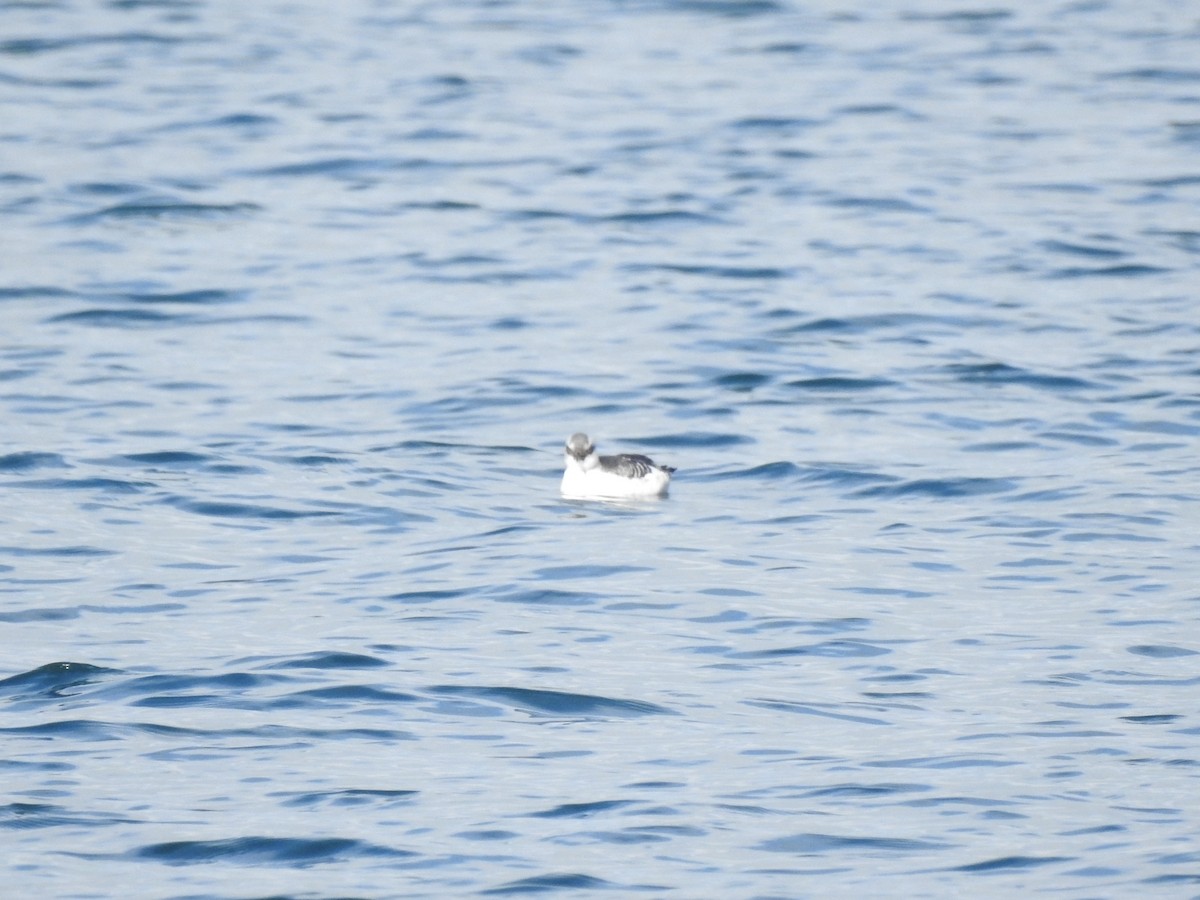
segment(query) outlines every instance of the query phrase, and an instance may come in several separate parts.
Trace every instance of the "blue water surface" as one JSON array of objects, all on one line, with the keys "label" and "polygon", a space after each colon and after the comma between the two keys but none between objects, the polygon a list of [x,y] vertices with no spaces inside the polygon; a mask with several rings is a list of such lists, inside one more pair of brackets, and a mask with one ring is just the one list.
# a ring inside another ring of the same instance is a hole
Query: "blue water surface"
[{"label": "blue water surface", "polygon": [[[15,897],[232,900],[502,896],[741,898],[1196,895],[1200,879],[1200,21],[1170,0],[971,5],[952,0],[842,4],[785,0],[632,0],[446,3],[187,0],[0,2],[0,491],[0,767],[5,890]],[[560,500],[561,442],[582,429],[606,452],[637,451],[679,468],[668,500],[624,505]]]}]

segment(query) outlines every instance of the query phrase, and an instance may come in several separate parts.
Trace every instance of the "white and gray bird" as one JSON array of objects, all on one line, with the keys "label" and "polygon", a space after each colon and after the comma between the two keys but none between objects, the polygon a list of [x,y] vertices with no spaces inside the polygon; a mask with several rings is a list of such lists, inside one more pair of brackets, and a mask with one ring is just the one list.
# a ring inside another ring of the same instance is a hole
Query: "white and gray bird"
[{"label": "white and gray bird", "polygon": [[634,499],[660,497],[666,495],[674,467],[659,465],[649,458],[641,454],[598,455],[593,444],[585,433],[575,433],[567,441],[565,447],[565,469],[561,484],[562,496],[573,499]]}]

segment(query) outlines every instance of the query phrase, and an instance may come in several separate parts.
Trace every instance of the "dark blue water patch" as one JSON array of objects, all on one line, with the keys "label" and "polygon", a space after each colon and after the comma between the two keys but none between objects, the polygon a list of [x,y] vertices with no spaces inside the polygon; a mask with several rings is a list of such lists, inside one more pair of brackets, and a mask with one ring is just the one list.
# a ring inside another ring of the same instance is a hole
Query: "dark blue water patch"
[{"label": "dark blue water patch", "polygon": [[246,708],[246,704],[241,703],[231,698],[229,694],[223,692],[218,694],[191,693],[187,694],[167,694],[144,698],[131,702],[130,706],[146,708],[169,709],[203,707],[214,707],[223,709]]},{"label": "dark blue water patch", "polygon": [[531,158],[515,159],[489,159],[476,162],[451,160],[443,158],[329,157],[309,161],[250,170],[242,173],[252,178],[324,178],[360,182],[372,182],[390,172],[404,171],[469,168],[473,167],[494,168],[516,165],[530,165],[536,163],[552,163],[553,160]]},{"label": "dark blue water patch", "polygon": [[1136,655],[1160,659],[1176,658],[1197,655],[1200,651],[1172,645],[1136,645],[1126,648],[1127,652]]},{"label": "dark blue water patch", "polygon": [[211,129],[225,129],[263,133],[268,129],[279,124],[279,118],[253,113],[234,113],[216,118],[172,123],[153,130],[167,133],[172,132]]},{"label": "dark blue water patch", "polygon": [[125,328],[136,328],[195,324],[201,321],[197,316],[146,309],[106,308],[93,308],[53,316],[43,320],[48,324],[79,324],[98,327]]},{"label": "dark blue water patch", "polygon": [[103,693],[109,697],[127,699],[132,706],[160,707],[218,705],[231,704],[238,695],[277,683],[281,679],[249,673],[236,672],[210,676],[159,674],[137,677],[110,684]]},{"label": "dark blue water patch", "polygon": [[768,54],[781,54],[792,55],[804,53],[811,51],[815,45],[809,43],[797,41],[774,41],[757,48],[757,52]]},{"label": "dark blue water patch", "polygon": [[1146,81],[1172,83],[1185,83],[1200,82],[1200,69],[1169,67],[1156,67],[1150,66],[1104,73],[1097,77],[1108,79]]},{"label": "dark blue water patch", "polygon": [[256,203],[244,202],[217,204],[191,202],[176,198],[148,197],[143,199],[124,202],[67,218],[63,224],[78,225],[101,223],[108,221],[209,220],[241,219],[262,210]]},{"label": "dark blue water patch", "polygon": [[674,208],[632,211],[597,217],[594,221],[598,223],[644,226],[684,225],[712,225],[723,224],[723,220],[712,215]]},{"label": "dark blue water patch", "polygon": [[270,795],[281,798],[280,805],[286,807],[317,808],[356,808],[366,806],[381,808],[392,808],[410,805],[420,792],[415,790],[352,789],[300,793],[284,792]]},{"label": "dark blue water patch", "polygon": [[198,324],[222,326],[237,325],[290,325],[297,324],[302,325],[312,323],[312,319],[309,315],[289,314],[261,314],[257,315],[227,316],[196,316],[195,320]]},{"label": "dark blue water patch", "polygon": [[633,800],[607,800],[601,801],[562,804],[549,809],[526,814],[531,817],[556,819],[561,818],[589,818],[618,809],[623,809],[635,804]]},{"label": "dark blue water patch", "polygon": [[339,511],[329,510],[297,510],[232,501],[196,500],[176,495],[173,495],[158,501],[184,511],[203,516],[224,519],[249,520],[288,520],[326,517],[340,515]]},{"label": "dark blue water patch", "polygon": [[158,382],[150,385],[153,389],[167,391],[218,391],[222,388],[214,383],[180,380],[170,380],[172,381]]},{"label": "dark blue water patch", "polygon": [[1172,130],[1172,136],[1173,140],[1186,144],[1200,143],[1200,120],[1181,120],[1179,121],[1173,121],[1169,123]]},{"label": "dark blue water patch", "polygon": [[243,291],[220,289],[205,289],[179,292],[165,292],[131,293],[120,296],[132,302],[142,304],[165,304],[198,305],[206,306],[239,302],[246,299],[247,294]]},{"label": "dark blue water patch", "polygon": [[[412,734],[397,729],[341,728],[304,728],[281,725],[265,725],[256,727],[209,729],[181,727],[148,722],[112,722],[83,719],[68,719],[32,725],[0,728],[0,736],[58,740],[83,743],[121,741],[137,735],[143,735],[161,738],[198,740],[206,743],[249,740],[302,746],[314,742],[356,740],[383,743],[416,740]],[[174,748],[149,755],[159,758],[183,758],[193,750]]]},{"label": "dark blue water patch", "polygon": [[504,213],[504,219],[515,222],[533,222],[545,220],[554,221],[578,221],[577,217],[574,213],[559,209],[536,207],[534,208],[522,208],[510,210]]},{"label": "dark blue water patch", "polygon": [[336,670],[345,669],[356,670],[385,668],[391,665],[386,660],[364,654],[345,652],[328,651],[324,652],[315,652],[295,658],[278,661],[261,667],[270,670],[304,669],[323,670]]},{"label": "dark blue water patch", "polygon": [[[1200,876],[1189,872],[1180,873],[1166,874],[1143,879],[1139,883],[1150,885],[1194,885],[1200,882]],[[1168,860],[1161,860],[1165,862],[1174,860],[1167,859]]]},{"label": "dark blue water patch", "polygon": [[70,466],[61,455],[55,453],[32,451],[25,451],[11,453],[0,456],[0,473],[23,472],[41,468],[66,468]]},{"label": "dark blue water patch", "polygon": [[822,120],[813,118],[776,116],[750,116],[737,119],[730,123],[730,127],[736,130],[793,133],[822,124]]},{"label": "dark blue water patch", "polygon": [[963,452],[980,453],[996,453],[1044,449],[1044,446],[1034,441],[993,441],[964,445],[959,449]]},{"label": "dark blue water patch", "polygon": [[1200,435],[1200,424],[1196,425],[1164,420],[1131,420],[1121,413],[1104,411],[1090,414],[1090,418],[1108,427],[1126,431],[1182,437],[1186,436],[1191,437]]},{"label": "dark blue water patch", "polygon": [[[1152,237],[1159,237],[1167,239],[1171,246],[1184,252],[1195,254],[1200,253],[1200,231],[1175,229],[1146,229],[1144,233]],[[1193,125],[1194,140],[1200,144],[1200,120]]]},{"label": "dark blue water patch", "polygon": [[625,8],[693,14],[700,14],[732,19],[739,19],[772,14],[784,11],[786,7],[776,0],[622,0],[620,5]]},{"label": "dark blue water patch", "polygon": [[835,376],[824,376],[790,381],[783,383],[785,387],[797,388],[809,391],[820,392],[837,392],[870,391],[880,388],[894,386],[896,382],[881,378],[862,378]]},{"label": "dark blue water patch", "polygon": [[0,806],[0,829],[18,830],[22,831],[45,828],[53,828],[65,826],[98,827],[121,824],[134,824],[137,820],[106,813],[81,813],[50,804],[16,802]]},{"label": "dark blue water patch", "polygon": [[507,841],[521,836],[518,832],[500,829],[482,829],[478,830],[468,830],[455,833],[453,837],[465,840],[478,841]]},{"label": "dark blue water patch", "polygon": [[[583,830],[550,839],[555,843],[572,846],[585,842],[624,846],[669,842],[673,835],[658,833],[648,827],[630,827],[618,830]],[[660,814],[674,814],[675,810],[668,808],[662,810]]]},{"label": "dark blue water patch", "polygon": [[112,87],[116,82],[110,78],[34,78],[17,76],[6,73],[0,72],[0,84],[6,84],[23,87],[74,90],[94,90]]},{"label": "dark blue water patch", "polygon": [[99,196],[103,197],[126,196],[144,193],[145,189],[142,185],[130,182],[97,181],[69,184],[67,190],[71,193],[88,197]]},{"label": "dark blue water patch", "polygon": [[492,454],[497,453],[523,453],[540,452],[536,448],[519,445],[494,445],[446,442],[427,440],[407,440],[393,444],[371,447],[370,452],[410,451],[421,452],[432,458],[444,458],[454,452],[463,452]]},{"label": "dark blue water patch", "polygon": [[756,849],[767,851],[807,856],[822,856],[829,853],[846,852],[876,856],[898,854],[925,854],[954,848],[952,844],[938,841],[883,837],[845,836],[820,833],[802,833],[785,837],[768,840],[756,845]]},{"label": "dark blue water patch", "polygon": [[189,469],[207,466],[218,460],[218,457],[191,451],[169,450],[127,454],[103,460],[101,464],[112,465],[181,469]]},{"label": "dark blue water patch", "polygon": [[1174,271],[1166,267],[1143,264],[1124,264],[1120,265],[1093,267],[1070,267],[1052,270],[1046,274],[1046,278],[1057,279],[1112,278],[1133,278],[1157,275]]},{"label": "dark blue water patch", "polygon": [[272,462],[280,463],[284,466],[297,466],[301,468],[323,468],[327,466],[342,466],[354,462],[351,458],[344,456],[331,456],[327,454],[302,454],[298,456],[279,456],[269,457]]},{"label": "dark blue water patch", "polygon": [[593,592],[542,588],[526,588],[515,586],[493,594],[491,598],[498,602],[537,605],[571,607],[576,607],[592,605],[608,596]]},{"label": "dark blue water patch", "polygon": [[771,376],[760,372],[742,371],[732,371],[730,372],[723,372],[710,378],[711,383],[716,387],[739,393],[748,393],[771,382]]},{"label": "dark blue water patch", "polygon": [[884,783],[867,784],[847,783],[817,788],[804,792],[803,798],[836,798],[863,799],[898,798],[905,794],[927,792],[933,789],[931,785],[919,783]]},{"label": "dark blue water patch", "polygon": [[69,298],[78,296],[72,292],[58,287],[41,285],[31,285],[29,286],[0,286],[0,302],[11,300],[34,299],[58,299]]},{"label": "dark blue water patch", "polygon": [[16,699],[35,697],[57,699],[76,689],[105,679],[110,676],[120,674],[120,670],[111,669],[85,663],[67,662],[56,662],[44,665],[32,670],[0,680],[0,696]]},{"label": "dark blue water patch", "polygon": [[744,627],[731,629],[732,633],[764,634],[774,631],[798,631],[809,634],[836,634],[851,631],[862,631],[871,626],[871,619],[854,617],[814,620],[771,617],[773,618],[759,619]]},{"label": "dark blue water patch", "polygon": [[872,213],[887,213],[926,214],[932,211],[930,207],[921,205],[898,197],[880,197],[837,195],[828,196],[823,200],[824,204],[836,208],[844,209],[861,210]]},{"label": "dark blue water patch", "polygon": [[650,567],[638,566],[589,564],[591,565],[571,565],[547,567],[534,570],[534,574],[539,578],[550,580],[565,580],[602,578],[612,575],[633,572],[651,571]]},{"label": "dark blue water patch", "polygon": [[1147,715],[1123,716],[1119,718],[1123,721],[1141,725],[1158,725],[1171,724],[1183,718],[1183,714],[1149,714]]},{"label": "dark blue water patch", "polygon": [[814,466],[801,468],[798,473],[803,481],[821,484],[825,484],[844,489],[860,488],[865,485],[894,485],[900,482],[898,477],[857,469],[851,469],[835,466]]},{"label": "dark blue water patch", "polygon": [[[635,838],[640,835],[649,838],[664,839],[683,837],[703,837],[709,833],[709,829],[704,827],[683,825],[642,825],[628,827],[622,833],[625,837]],[[653,810],[653,814],[662,814],[674,810],[664,807],[659,807]]]},{"label": "dark blue water patch", "polygon": [[1072,564],[1067,560],[1061,559],[1052,559],[1041,557],[1028,557],[1018,560],[1002,562],[997,565],[1002,568],[1036,568],[1068,566]]},{"label": "dark blue water patch", "polygon": [[735,659],[768,659],[799,656],[809,656],[839,658],[870,658],[891,654],[893,650],[860,641],[835,640],[813,644],[772,648],[761,650],[728,652],[725,657]]},{"label": "dark blue water patch", "polygon": [[415,201],[402,204],[397,209],[404,210],[414,210],[440,212],[472,212],[482,208],[479,204],[468,202],[449,200],[438,200],[434,201]]},{"label": "dark blue water patch", "polygon": [[764,700],[744,700],[744,705],[792,714],[808,715],[867,725],[887,726],[893,724],[887,720],[872,716],[856,715],[848,712],[838,711],[848,708],[845,703],[835,709],[831,707],[822,708],[817,704],[810,704],[776,700]]},{"label": "dark blue water patch", "polygon": [[1090,389],[1098,387],[1096,383],[1073,376],[1043,374],[1002,363],[974,363],[970,364],[952,364],[943,368],[945,372],[959,382],[970,384],[1011,384],[1055,391]]},{"label": "dark blue water patch", "polygon": [[311,707],[317,704],[326,705],[334,704],[359,706],[364,705],[403,703],[417,702],[421,698],[414,694],[366,685],[336,685],[327,687],[303,690],[272,700],[270,704],[272,708],[293,708],[305,706]]},{"label": "dark blue water patch", "polygon": [[533,327],[533,323],[526,319],[516,316],[505,316],[496,319],[490,322],[488,327],[497,331],[513,331],[524,330]]},{"label": "dark blue water patch", "polygon": [[1058,857],[1054,856],[1038,857],[1016,855],[996,858],[980,862],[955,867],[952,871],[957,871],[971,873],[1000,873],[1037,868],[1043,866],[1077,861],[1075,857]]},{"label": "dark blue water patch", "polygon": [[[628,601],[630,602],[618,602],[606,604],[604,609],[617,612],[640,611],[666,611],[676,609],[683,605],[682,603],[663,602],[659,603]],[[589,639],[593,641],[609,640],[605,637],[599,636]]]},{"label": "dark blue water patch", "polygon": [[938,796],[940,797],[901,800],[898,805],[914,808],[929,808],[958,807],[983,808],[1010,807],[1018,805],[1015,801],[977,797],[955,796]]},{"label": "dark blue water patch", "polygon": [[[82,607],[43,607],[22,609],[0,612],[0,622],[19,623],[65,621],[78,618],[82,615]],[[12,567],[0,566],[0,571],[12,571]]]},{"label": "dark blue water patch", "polygon": [[464,99],[474,94],[475,86],[471,79],[460,74],[454,73],[425,78],[421,81],[422,85],[433,91],[421,101],[426,104],[438,105]]},{"label": "dark blue water patch", "polygon": [[80,557],[103,557],[117,555],[117,551],[85,546],[75,546],[44,548],[38,548],[7,546],[0,546],[0,556],[57,557],[69,558]]},{"label": "dark blue water patch", "polygon": [[1003,768],[1024,764],[1018,759],[991,759],[978,756],[937,756],[900,759],[865,761],[862,766],[872,768],[913,768],[943,770],[966,768]]},{"label": "dark blue water patch", "polygon": [[1048,252],[1091,258],[1109,259],[1127,256],[1127,252],[1109,247],[1092,244],[1083,244],[1054,240],[1045,240],[1038,243],[1039,248]]},{"label": "dark blue water patch", "polygon": [[1077,432],[1055,431],[1041,432],[1038,437],[1048,440],[1055,440],[1090,447],[1111,447],[1119,445],[1120,441],[1116,439],[1100,435]]},{"label": "dark blue water patch", "polygon": [[[70,719],[31,725],[0,728],[0,733],[12,737],[25,737],[39,739],[61,740],[67,742],[95,742],[120,740],[125,733],[138,730],[138,725],[119,725],[82,719]],[[185,734],[185,730],[179,729],[177,734]]]},{"label": "dark blue water patch", "polygon": [[634,443],[649,447],[666,448],[723,448],[754,443],[754,439],[745,435],[714,432],[686,432],[672,434],[660,435],[637,439],[629,439]]},{"label": "dark blue water patch", "polygon": [[464,589],[435,589],[400,592],[386,596],[384,599],[398,601],[404,603],[413,603],[422,604],[431,603],[468,596],[478,592],[480,588],[466,588]]},{"label": "dark blue water patch", "polygon": [[133,494],[140,493],[146,489],[156,487],[152,482],[138,482],[99,477],[73,479],[39,479],[17,482],[19,487],[30,489],[63,490],[77,490],[113,494]]},{"label": "dark blue water patch", "polygon": [[139,44],[165,46],[180,44],[193,39],[180,36],[137,31],[96,34],[49,38],[19,38],[0,41],[0,54],[19,56],[35,55],[84,46],[103,45],[134,45]]},{"label": "dark blue water patch", "polygon": [[1162,543],[1167,542],[1165,538],[1148,535],[1143,535],[1127,532],[1107,531],[1103,532],[1097,531],[1063,533],[1060,537],[1061,540],[1074,543],[1088,543],[1108,541],[1117,541],[1135,543]]},{"label": "dark blue water patch", "polygon": [[746,621],[751,618],[748,613],[738,610],[726,610],[716,614],[689,618],[688,621],[704,624],[720,624],[730,622],[741,622]]},{"label": "dark blue water patch", "polygon": [[[854,316],[824,316],[775,329],[770,333],[776,337],[809,334],[870,334],[875,332],[901,329],[911,331],[929,331],[960,333],[965,330],[992,327],[1004,324],[1002,320],[977,316],[939,316],[917,313],[879,313]],[[777,311],[776,318],[793,318],[784,314],[792,311]]]},{"label": "dark blue water patch", "polygon": [[844,588],[833,588],[837,590],[845,590],[849,593],[864,596],[897,596],[905,600],[925,600],[935,595],[925,590],[912,590],[904,588],[881,588],[858,586]]},{"label": "dark blue water patch", "polygon": [[565,891],[597,891],[602,890],[621,891],[638,890],[657,891],[663,889],[656,886],[640,888],[636,886],[619,884],[585,874],[572,873],[562,874],[532,876],[480,891],[481,896],[506,896],[510,895],[559,893]]},{"label": "dark blue water patch", "polygon": [[853,104],[836,107],[833,112],[837,116],[892,116],[907,121],[915,122],[926,121],[927,117],[909,108],[890,103],[866,103],[862,104]]},{"label": "dark blue water patch", "polygon": [[[1122,870],[1120,869],[1107,866],[1085,866],[1064,873],[1067,877],[1082,878],[1095,878],[1112,879],[1122,874]],[[1200,881],[1198,877],[1196,880]]]},{"label": "dark blue water patch", "polygon": [[577,717],[633,717],[645,715],[677,715],[673,710],[648,702],[566,692],[509,687],[445,685],[428,688],[430,693],[447,696],[464,696],[479,700],[496,703],[532,714]]},{"label": "dark blue water patch", "polygon": [[795,273],[792,269],[773,267],[699,265],[673,264],[630,263],[622,266],[623,270],[635,273],[654,273],[663,272],[674,274],[737,280],[778,280],[787,278]]},{"label": "dark blue water patch", "polygon": [[1127,450],[1132,454],[1155,453],[1167,450],[1186,449],[1189,445],[1185,442],[1163,441],[1161,442],[1144,442],[1128,445]]},{"label": "dark blue water patch", "polygon": [[924,12],[906,11],[900,13],[898,17],[901,21],[962,23],[989,23],[1003,21],[1010,19],[1015,15],[1012,11],[1005,9],[985,9],[974,10],[968,9],[928,13]]},{"label": "dark blue water patch", "polygon": [[[474,139],[477,135],[471,131],[434,126],[418,128],[403,134],[401,138],[405,141],[461,141]],[[404,204],[404,208],[411,208],[413,204]]]},{"label": "dark blue water patch", "polygon": [[860,489],[853,492],[852,496],[866,498],[891,498],[924,497],[934,499],[950,499],[1011,492],[1018,488],[1019,483],[1016,479],[976,477],[963,477],[948,479],[918,479],[887,485],[879,485]]},{"label": "dark blue water patch", "polygon": [[48,762],[44,760],[33,761],[10,759],[0,759],[0,773],[22,777],[28,777],[45,773],[61,773],[74,771],[78,768],[73,764],[61,762]]},{"label": "dark blue water patch", "polygon": [[347,838],[286,838],[251,836],[221,840],[165,842],[143,846],[131,852],[130,857],[176,866],[200,864],[221,863],[251,866],[282,866],[302,868],[314,865],[357,859],[412,859],[418,853]]},{"label": "dark blue water patch", "polygon": [[[529,281],[567,281],[573,277],[573,270],[569,267],[556,268],[545,266],[529,266],[521,268],[506,267],[459,274],[440,269],[413,277],[414,280],[438,284],[513,285]],[[512,212],[508,217],[520,221],[533,217],[531,212],[523,216]],[[546,218],[543,214],[535,218]]]}]

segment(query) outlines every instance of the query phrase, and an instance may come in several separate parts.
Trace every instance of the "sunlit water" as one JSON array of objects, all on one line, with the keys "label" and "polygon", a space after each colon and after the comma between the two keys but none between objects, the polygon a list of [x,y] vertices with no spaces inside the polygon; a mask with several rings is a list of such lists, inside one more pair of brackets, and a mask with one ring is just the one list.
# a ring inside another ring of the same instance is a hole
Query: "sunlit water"
[{"label": "sunlit water", "polygon": [[[728,2],[402,3],[66,2],[0,2],[0,484],[0,734],[6,891],[16,898],[309,898],[504,895],[734,897],[1190,896],[1200,889],[1200,488],[1200,21],[1171,1],[1002,5]],[[582,429],[606,452],[637,451],[678,467],[669,500],[622,505],[559,500],[562,440]]]}]

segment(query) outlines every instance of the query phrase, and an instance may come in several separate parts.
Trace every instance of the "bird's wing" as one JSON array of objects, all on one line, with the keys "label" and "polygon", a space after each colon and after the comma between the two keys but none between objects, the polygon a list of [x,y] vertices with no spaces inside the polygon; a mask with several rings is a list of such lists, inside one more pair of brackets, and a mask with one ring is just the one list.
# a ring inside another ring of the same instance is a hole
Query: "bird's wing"
[{"label": "bird's wing", "polygon": [[602,456],[600,460],[603,467],[622,477],[639,478],[648,474],[656,467],[651,459],[643,455],[637,454],[621,454],[614,456]]}]

